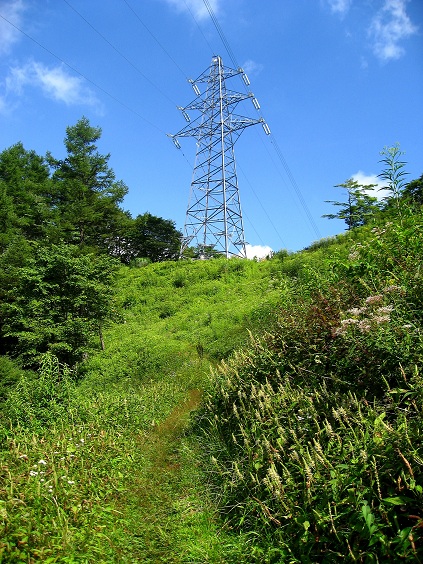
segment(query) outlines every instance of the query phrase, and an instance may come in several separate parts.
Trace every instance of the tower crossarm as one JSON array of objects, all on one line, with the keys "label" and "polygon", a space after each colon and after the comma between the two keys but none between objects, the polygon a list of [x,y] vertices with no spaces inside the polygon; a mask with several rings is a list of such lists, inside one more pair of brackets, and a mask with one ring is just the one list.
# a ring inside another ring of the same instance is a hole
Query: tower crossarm
[{"label": "tower crossarm", "polygon": [[[191,125],[187,126],[175,134],[169,134],[167,135],[173,139],[184,137],[193,137],[198,140],[210,137],[221,125],[216,123],[215,127],[210,128],[210,124],[207,128],[204,122],[197,125]],[[223,126],[223,134],[227,135],[231,133],[250,126],[264,123],[264,119],[262,118],[257,119],[239,116],[233,114],[221,122]]]}]

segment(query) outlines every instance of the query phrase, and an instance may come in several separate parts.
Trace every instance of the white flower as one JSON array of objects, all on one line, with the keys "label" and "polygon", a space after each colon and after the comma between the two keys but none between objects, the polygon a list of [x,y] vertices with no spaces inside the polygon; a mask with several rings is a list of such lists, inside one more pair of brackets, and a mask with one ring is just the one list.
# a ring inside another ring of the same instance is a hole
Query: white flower
[{"label": "white flower", "polygon": [[33,470],[30,470],[29,475],[32,476],[37,476],[38,474],[38,472]]},{"label": "white flower", "polygon": [[38,464],[41,465],[47,465],[47,462],[44,460],[42,459],[38,461]]},{"label": "white flower", "polygon": [[382,314],[387,314],[393,311],[394,307],[393,305],[387,305],[389,306],[384,306],[377,309],[377,313]]},{"label": "white flower", "polygon": [[69,481],[67,483],[71,485],[73,485],[75,482],[71,480],[67,480]]},{"label": "white flower", "polygon": [[383,296],[381,295],[374,295],[366,298],[365,302],[367,303],[365,304],[372,304],[379,303],[383,300]]}]

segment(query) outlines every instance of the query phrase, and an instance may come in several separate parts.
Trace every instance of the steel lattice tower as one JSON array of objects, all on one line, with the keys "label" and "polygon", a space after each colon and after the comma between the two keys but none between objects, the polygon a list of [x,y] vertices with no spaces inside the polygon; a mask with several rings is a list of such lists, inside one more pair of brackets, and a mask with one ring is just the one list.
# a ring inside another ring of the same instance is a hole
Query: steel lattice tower
[{"label": "steel lattice tower", "polygon": [[[200,257],[207,258],[212,250],[224,255],[228,258],[235,256],[246,258],[246,246],[235,162],[234,145],[245,128],[259,123],[263,125],[264,131],[269,134],[269,129],[263,118],[253,119],[235,114],[234,109],[241,101],[250,98],[256,110],[261,109],[252,92],[244,94],[226,88],[226,81],[240,74],[246,86],[250,84],[244,70],[224,67],[220,56],[214,56],[208,69],[195,80],[189,80],[197,96],[188,106],[178,108],[189,124],[174,135],[169,135],[177,147],[180,148],[178,137],[194,137],[198,143],[181,248],[181,257],[189,246],[196,246]],[[192,123],[188,110],[200,110],[200,114]],[[206,89],[202,96],[198,84],[206,84]]]}]

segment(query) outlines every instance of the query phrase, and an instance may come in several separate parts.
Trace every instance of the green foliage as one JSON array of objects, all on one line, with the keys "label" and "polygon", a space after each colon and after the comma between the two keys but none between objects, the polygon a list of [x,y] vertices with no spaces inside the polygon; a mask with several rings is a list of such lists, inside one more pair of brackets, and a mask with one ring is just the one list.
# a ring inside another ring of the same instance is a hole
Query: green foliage
[{"label": "green foliage", "polygon": [[116,266],[114,260],[106,256],[81,255],[76,247],[64,245],[51,245],[47,247],[40,244],[33,244],[28,250],[28,254],[22,256],[18,264],[3,262],[4,269],[0,275],[2,286],[2,302],[0,306],[2,321],[0,334],[4,347],[22,360],[25,365],[30,366],[36,363],[40,354],[49,350],[59,357],[61,361],[71,365],[80,360],[89,347],[93,346],[93,339],[101,334],[102,326],[112,314],[112,283]]},{"label": "green foliage", "polygon": [[39,156],[33,151],[26,151],[20,142],[0,153],[0,251],[4,249],[13,237],[20,234],[29,239],[38,239],[46,235],[50,223],[51,215],[47,202],[48,193],[50,188],[48,168],[43,158]]},{"label": "green foliage", "polygon": [[[416,562],[423,557],[422,511],[423,499],[423,419],[421,360],[423,356],[422,321],[423,289],[420,264],[423,253],[423,224],[419,215],[405,214],[397,220],[347,237],[342,247],[326,246],[297,255],[294,262],[284,258],[281,266],[289,276],[295,276],[296,286],[283,301],[271,330],[260,338],[252,337],[250,344],[218,368],[213,377],[206,401],[196,418],[196,427],[203,436],[203,463],[208,469],[208,477],[225,517],[233,528],[253,531],[268,540],[263,544],[280,547],[280,554],[272,561],[309,562],[332,562],[344,559],[362,562],[403,561]],[[326,268],[326,280],[322,280],[322,267]]]},{"label": "green foliage", "polygon": [[24,371],[11,359],[6,356],[0,355],[0,406],[7,398],[13,388],[20,378],[24,375]]},{"label": "green foliage", "polygon": [[147,212],[147,213],[137,216],[133,222],[132,228],[129,236],[132,256],[135,257],[146,258],[153,262],[178,259],[179,255],[182,234],[177,230],[173,221],[154,216]]},{"label": "green foliage", "polygon": [[[54,359],[50,369],[32,379],[26,378],[20,381],[0,419],[3,448],[0,455],[4,488],[0,485],[0,506],[4,520],[0,522],[0,553],[5,561],[47,560],[60,561],[149,562],[265,562],[260,551],[254,547],[255,560],[251,556],[251,539],[226,534],[214,518],[213,507],[202,488],[195,454],[195,436],[188,437],[181,446],[181,437],[188,413],[200,399],[198,389],[208,377],[210,356],[226,355],[243,340],[246,326],[257,329],[265,320],[284,287],[274,272],[269,284],[270,263],[220,260],[210,261],[153,263],[142,268],[122,267],[117,280],[117,308],[121,310],[121,321],[104,329],[106,348],[91,355],[79,368],[77,382],[73,372],[65,382],[61,374],[68,369]],[[166,309],[173,313],[164,318],[160,314]],[[237,312],[228,317],[230,307]]]},{"label": "green foliage", "polygon": [[60,421],[64,422],[68,417],[72,397],[75,387],[71,371],[67,365],[60,364],[58,358],[50,353],[46,353],[40,359],[40,368],[37,375],[26,372],[19,380],[9,395],[3,409],[3,416],[9,419],[13,425],[21,427],[28,427],[33,430],[40,430],[47,426]]},{"label": "green foliage", "polygon": [[65,142],[67,157],[63,160],[57,160],[48,154],[49,165],[55,170],[52,177],[53,205],[59,228],[58,237],[66,242],[106,249],[119,234],[120,223],[124,218],[119,206],[128,190],[124,183],[116,180],[114,172],[108,165],[109,155],[101,155],[97,150],[96,143],[101,135],[101,129],[92,127],[86,118],[82,118],[73,126],[67,128]]},{"label": "green foliage", "polygon": [[390,191],[390,196],[388,197],[387,206],[393,204],[399,214],[401,214],[401,196],[405,186],[406,186],[405,177],[408,173],[404,169],[406,165],[406,162],[400,160],[404,153],[400,148],[398,143],[391,147],[384,147],[381,153],[382,158],[380,161],[385,167],[378,176],[388,183],[384,189]]},{"label": "green foliage", "polygon": [[423,174],[419,178],[408,183],[405,187],[403,191],[403,196],[408,202],[417,206],[418,207],[423,205]]},{"label": "green foliage", "polygon": [[344,219],[349,229],[361,226],[368,222],[370,218],[378,208],[377,202],[377,198],[369,195],[368,192],[373,190],[376,185],[361,185],[351,177],[343,183],[336,186],[347,190],[347,202],[327,201],[337,207],[342,208],[335,214],[326,214],[322,216],[331,219]]}]

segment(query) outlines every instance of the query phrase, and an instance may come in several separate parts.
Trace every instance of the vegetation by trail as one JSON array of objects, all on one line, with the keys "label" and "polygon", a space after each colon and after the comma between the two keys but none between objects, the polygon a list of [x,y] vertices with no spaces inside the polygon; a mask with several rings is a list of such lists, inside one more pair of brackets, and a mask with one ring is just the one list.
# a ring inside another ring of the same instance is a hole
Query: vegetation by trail
[{"label": "vegetation by trail", "polygon": [[178,235],[173,222],[145,214],[133,220],[119,205],[125,190],[95,146],[101,132],[83,119],[66,132],[67,159],[41,158],[17,144],[0,155],[0,563],[167,562],[171,563],[258,564],[333,562],[423,562],[423,421],[422,340],[423,298],[421,259],[423,255],[422,178],[405,183],[405,167],[399,145],[382,151],[382,174],[389,197],[383,204],[362,193],[365,188],[346,180],[348,203],[334,202],[349,229],[345,234],[317,242],[299,253],[279,252],[264,262],[218,258],[206,261],[175,261]]}]

